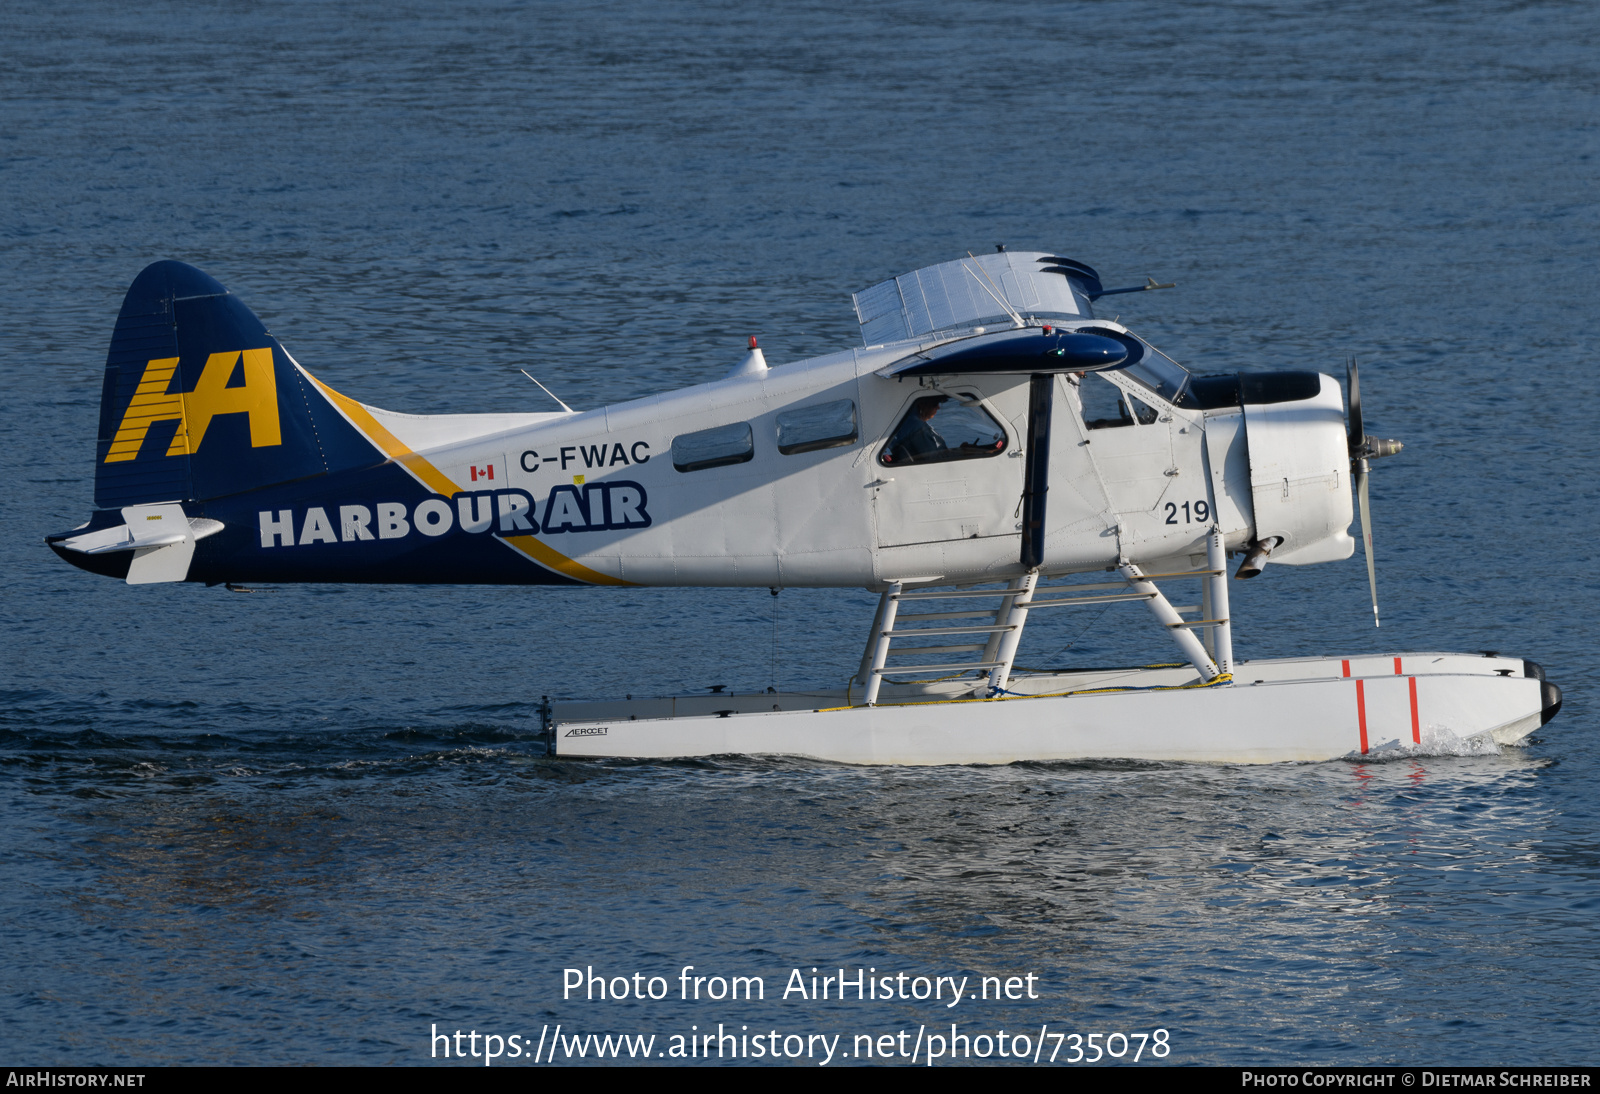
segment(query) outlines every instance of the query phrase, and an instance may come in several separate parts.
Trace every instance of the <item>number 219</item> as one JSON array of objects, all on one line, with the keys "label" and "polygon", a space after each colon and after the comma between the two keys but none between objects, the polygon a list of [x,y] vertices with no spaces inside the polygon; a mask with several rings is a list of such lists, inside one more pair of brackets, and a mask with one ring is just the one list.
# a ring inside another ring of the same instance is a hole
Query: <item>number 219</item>
[{"label": "number 219", "polygon": [[1177,518],[1181,507],[1184,524],[1195,523],[1204,523],[1210,520],[1210,508],[1206,500],[1198,500],[1193,502],[1185,502],[1180,505],[1170,502],[1165,505],[1167,516],[1164,523],[1168,525],[1176,525],[1180,523]]}]

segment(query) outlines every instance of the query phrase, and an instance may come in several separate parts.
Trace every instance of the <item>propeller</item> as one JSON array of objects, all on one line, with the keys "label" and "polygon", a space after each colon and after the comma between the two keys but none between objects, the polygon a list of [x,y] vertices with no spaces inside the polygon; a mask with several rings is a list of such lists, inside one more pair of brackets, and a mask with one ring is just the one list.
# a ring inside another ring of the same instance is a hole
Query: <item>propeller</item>
[{"label": "propeller", "polygon": [[1347,436],[1351,467],[1360,515],[1375,628],[1380,626],[1376,587],[1375,569],[1369,499],[1369,460],[1395,455],[1403,448],[1402,442],[1377,438],[1365,433],[1360,394],[1359,369],[1354,356],[1347,363],[1348,410],[1347,417]]}]

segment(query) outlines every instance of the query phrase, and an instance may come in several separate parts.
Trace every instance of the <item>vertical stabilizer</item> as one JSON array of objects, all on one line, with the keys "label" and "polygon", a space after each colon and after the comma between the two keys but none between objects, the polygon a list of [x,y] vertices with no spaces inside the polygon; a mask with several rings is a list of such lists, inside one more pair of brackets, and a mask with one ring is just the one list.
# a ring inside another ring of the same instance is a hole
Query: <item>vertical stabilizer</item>
[{"label": "vertical stabilizer", "polygon": [[142,270],[127,292],[114,332],[106,366],[96,458],[96,503],[101,509],[170,501],[203,500],[382,460],[307,382],[283,348],[251,311],[216,280],[196,268],[174,261],[161,261]]}]

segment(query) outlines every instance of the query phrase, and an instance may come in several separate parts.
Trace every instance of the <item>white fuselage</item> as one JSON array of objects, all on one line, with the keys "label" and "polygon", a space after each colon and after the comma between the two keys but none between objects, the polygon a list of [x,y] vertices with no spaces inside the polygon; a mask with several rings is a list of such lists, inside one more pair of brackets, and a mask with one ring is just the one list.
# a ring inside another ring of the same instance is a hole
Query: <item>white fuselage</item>
[{"label": "white fuselage", "polygon": [[[528,491],[547,547],[599,574],[637,585],[874,586],[902,579],[993,580],[1021,573],[1020,550],[1029,377],[1010,374],[906,378],[878,374],[934,340],[845,351],[591,411],[567,414],[430,418],[371,411],[388,430],[458,484],[465,484],[473,468],[499,468],[495,484]],[[1328,377],[1314,399],[1207,411],[1176,406],[1129,374],[1055,375],[1046,534],[1040,572],[1054,574],[1095,570],[1130,561],[1144,566],[1204,553],[1202,537],[1215,520],[1232,549],[1268,534],[1285,540],[1273,560],[1293,563],[1347,557],[1353,549],[1339,386]],[[881,454],[914,401],[935,393],[978,407],[1005,433],[1003,452],[981,458],[886,467]],[[856,408],[856,438],[833,447],[784,455],[778,448],[778,418],[802,408],[845,401]],[[744,423],[750,427],[748,459],[695,470],[678,470],[672,455],[675,437]],[[1090,428],[1080,387],[1106,382],[1143,405],[1126,425]],[[590,505],[596,484],[638,484],[649,524],[618,527]]]}]

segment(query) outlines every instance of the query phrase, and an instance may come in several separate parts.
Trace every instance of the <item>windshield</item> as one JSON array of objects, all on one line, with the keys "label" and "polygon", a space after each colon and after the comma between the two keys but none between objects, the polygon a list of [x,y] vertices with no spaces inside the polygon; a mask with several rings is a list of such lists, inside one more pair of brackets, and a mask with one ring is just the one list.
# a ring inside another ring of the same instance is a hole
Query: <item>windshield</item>
[{"label": "windshield", "polygon": [[1157,350],[1124,369],[1124,373],[1175,405],[1179,404],[1190,375],[1187,370]]}]

